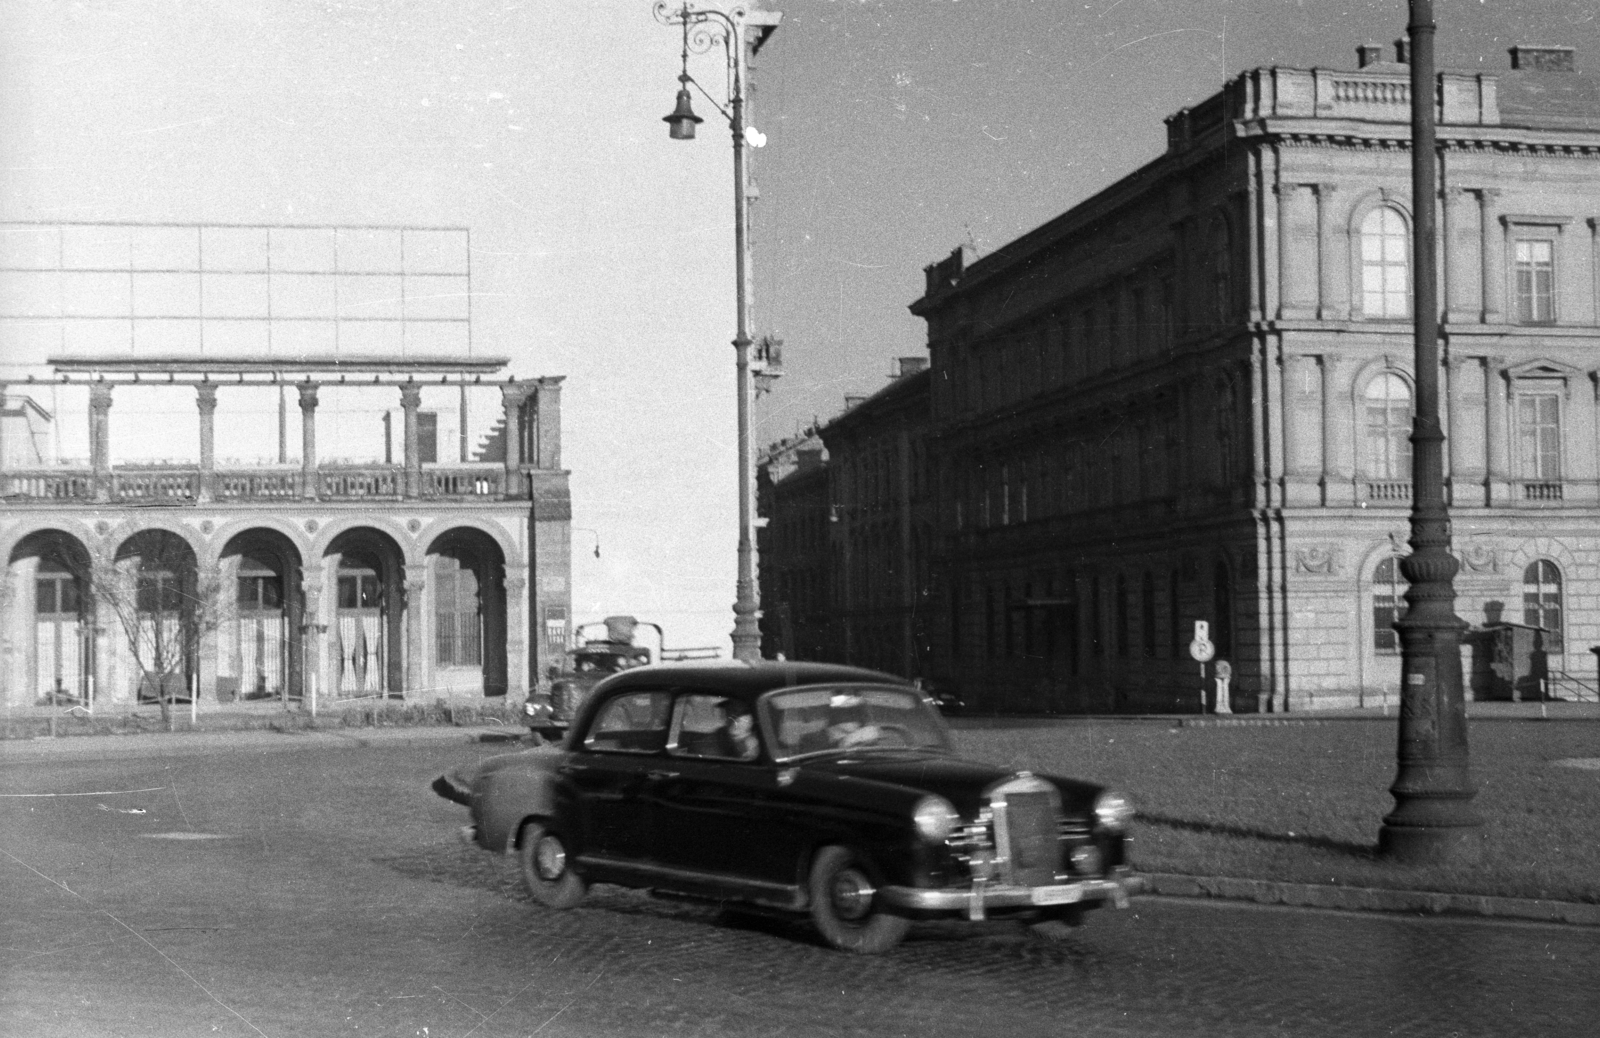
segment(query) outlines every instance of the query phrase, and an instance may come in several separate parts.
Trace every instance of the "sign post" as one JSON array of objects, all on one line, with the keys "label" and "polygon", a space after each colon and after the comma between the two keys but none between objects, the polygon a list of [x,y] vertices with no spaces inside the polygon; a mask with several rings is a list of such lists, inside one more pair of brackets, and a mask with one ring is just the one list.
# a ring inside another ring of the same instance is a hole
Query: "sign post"
[{"label": "sign post", "polygon": [[1194,636],[1189,646],[1190,656],[1199,663],[1200,677],[1200,711],[1203,715],[1206,711],[1206,665],[1215,655],[1215,646],[1209,639],[1209,622],[1197,619],[1194,623]]}]

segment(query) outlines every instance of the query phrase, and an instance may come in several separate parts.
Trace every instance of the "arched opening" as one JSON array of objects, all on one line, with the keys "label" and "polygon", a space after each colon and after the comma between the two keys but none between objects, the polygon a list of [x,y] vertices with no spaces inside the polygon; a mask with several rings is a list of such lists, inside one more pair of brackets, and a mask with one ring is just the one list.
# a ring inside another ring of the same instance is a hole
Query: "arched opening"
[{"label": "arched opening", "polygon": [[140,702],[171,702],[187,699],[193,681],[200,637],[215,621],[215,593],[199,587],[195,553],[186,540],[169,530],[143,530],[124,541],[115,554],[112,573],[98,583],[97,604],[108,614],[107,623],[115,631],[116,655],[123,665],[118,668]]},{"label": "arched opening", "polygon": [[343,532],[331,542],[325,556],[332,564],[333,621],[328,632],[334,659],[330,692],[334,698],[355,698],[404,693],[403,644],[404,601],[402,552],[391,538],[375,529],[363,528]]},{"label": "arched opening", "polygon": [[302,629],[304,624],[301,555],[288,537],[270,528],[244,531],[230,539],[223,550],[219,594],[220,617],[217,656],[217,699],[222,701],[276,698],[297,699],[303,696]]},{"label": "arched opening", "polygon": [[26,632],[7,685],[20,691],[17,704],[88,702],[93,683],[93,604],[91,562],[85,546],[71,535],[56,529],[30,533],[11,551],[7,575],[14,592],[12,617],[7,621],[13,631]]},{"label": "arched opening", "polygon": [[482,531],[459,527],[443,534],[429,546],[429,584],[431,591],[435,685],[480,687],[485,696],[505,696],[508,684],[505,572],[504,554],[496,541]]}]

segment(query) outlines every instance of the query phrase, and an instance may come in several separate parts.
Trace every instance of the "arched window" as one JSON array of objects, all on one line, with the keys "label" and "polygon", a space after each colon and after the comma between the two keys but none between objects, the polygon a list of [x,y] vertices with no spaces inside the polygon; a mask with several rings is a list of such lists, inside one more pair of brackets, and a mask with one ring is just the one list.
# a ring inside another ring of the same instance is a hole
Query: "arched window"
[{"label": "arched window", "polygon": [[1217,323],[1225,323],[1230,316],[1232,305],[1232,246],[1230,230],[1226,220],[1219,216],[1213,221],[1210,232],[1211,246],[1212,316]]},{"label": "arched window", "polygon": [[1129,592],[1125,576],[1119,572],[1116,579],[1115,599],[1116,619],[1115,641],[1117,657],[1125,659],[1129,657],[1130,625]]},{"label": "arched window", "polygon": [[1361,223],[1360,233],[1363,313],[1367,318],[1401,318],[1409,316],[1409,236],[1405,220],[1396,209],[1382,205],[1367,215]]},{"label": "arched window", "polygon": [[1372,596],[1374,647],[1379,654],[1397,654],[1400,650],[1398,634],[1393,625],[1404,614],[1406,606],[1404,596],[1407,585],[1399,570],[1399,556],[1389,556],[1378,563],[1373,575]]},{"label": "arched window", "polygon": [[1157,650],[1155,585],[1153,574],[1147,570],[1142,576],[1141,601],[1142,607],[1141,612],[1144,658],[1149,659],[1156,658]]},{"label": "arched window", "polygon": [[1549,653],[1563,652],[1562,625],[1562,596],[1561,575],[1557,565],[1547,560],[1537,560],[1524,570],[1523,581],[1524,623],[1545,629],[1544,648]]},{"label": "arched window", "polygon": [[1410,387],[1404,379],[1390,371],[1370,380],[1364,394],[1364,423],[1366,442],[1367,474],[1376,479],[1396,480],[1409,478],[1411,473],[1411,454],[1410,435],[1412,420],[1412,399]]}]

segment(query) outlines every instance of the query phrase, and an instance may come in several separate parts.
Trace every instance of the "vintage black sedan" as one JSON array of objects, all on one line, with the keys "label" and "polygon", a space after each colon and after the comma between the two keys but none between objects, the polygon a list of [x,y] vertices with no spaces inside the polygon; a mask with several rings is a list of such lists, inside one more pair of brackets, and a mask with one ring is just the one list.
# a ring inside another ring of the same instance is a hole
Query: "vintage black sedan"
[{"label": "vintage black sedan", "polygon": [[1015,915],[1076,925],[1085,910],[1107,905],[1123,908],[1138,882],[1128,863],[1126,829],[1134,811],[1125,797],[1087,782],[994,767],[957,757],[944,722],[921,690],[887,674],[834,665],[766,662],[641,668],[614,675],[595,688],[559,749],[547,747],[500,756],[436,780],[435,791],[470,808],[472,822],[463,835],[487,850],[517,856],[529,894],[550,909],[576,906],[591,883],[610,883],[769,911],[807,913],[826,942],[845,951],[876,953],[895,946],[918,917]]}]

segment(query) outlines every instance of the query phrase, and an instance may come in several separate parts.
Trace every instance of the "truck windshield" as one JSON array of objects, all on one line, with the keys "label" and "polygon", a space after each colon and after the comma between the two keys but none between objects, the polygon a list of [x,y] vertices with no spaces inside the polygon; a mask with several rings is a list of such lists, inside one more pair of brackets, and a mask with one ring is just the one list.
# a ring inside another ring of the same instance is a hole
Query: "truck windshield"
[{"label": "truck windshield", "polygon": [[761,704],[774,739],[774,757],[781,758],[838,750],[927,749],[950,750],[944,723],[917,692],[890,688],[847,686],[833,686],[780,691],[765,697]]}]

